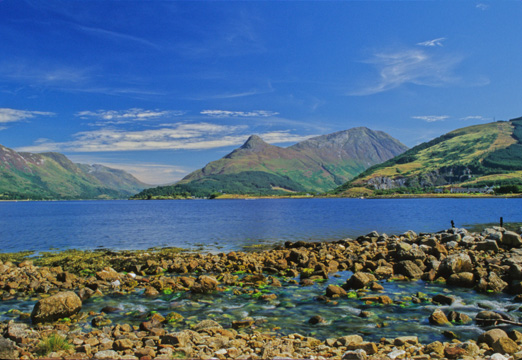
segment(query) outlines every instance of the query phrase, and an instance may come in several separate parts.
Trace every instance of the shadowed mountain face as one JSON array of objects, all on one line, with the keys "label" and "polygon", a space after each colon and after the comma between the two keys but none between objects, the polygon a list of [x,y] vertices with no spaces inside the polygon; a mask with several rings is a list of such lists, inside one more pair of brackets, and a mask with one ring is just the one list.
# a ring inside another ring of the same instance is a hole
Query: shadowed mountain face
[{"label": "shadowed mountain face", "polygon": [[339,193],[358,187],[365,187],[378,190],[389,190],[403,187],[416,188],[422,188],[447,185],[454,185],[470,187],[479,187],[495,185],[522,185],[522,117],[508,121],[501,121],[458,129],[428,142],[419,145],[388,161],[370,168],[351,181],[336,190]]},{"label": "shadowed mountain face", "polygon": [[0,145],[0,199],[88,199],[125,198],[142,190],[148,186],[124,171],[113,169],[99,165],[75,164],[62,154],[56,153],[45,153],[39,154],[18,152]]},{"label": "shadowed mountain face", "polygon": [[[234,174],[236,180],[240,173],[249,173],[252,177],[254,172],[270,174],[278,178],[289,180],[300,188],[287,188],[275,182],[269,187],[281,190],[322,192],[330,190],[352,178],[372,165],[385,161],[405,151],[407,147],[385,133],[378,131],[374,131],[364,127],[360,127],[327,135],[315,137],[296,144],[287,148],[283,148],[266,143],[259,136],[253,135],[239,148],[219,160],[209,163],[205,167],[186,176],[179,184],[187,184],[195,182],[201,183],[214,177],[219,176],[219,181],[226,181],[226,176]],[[256,189],[252,189],[254,194]]]}]

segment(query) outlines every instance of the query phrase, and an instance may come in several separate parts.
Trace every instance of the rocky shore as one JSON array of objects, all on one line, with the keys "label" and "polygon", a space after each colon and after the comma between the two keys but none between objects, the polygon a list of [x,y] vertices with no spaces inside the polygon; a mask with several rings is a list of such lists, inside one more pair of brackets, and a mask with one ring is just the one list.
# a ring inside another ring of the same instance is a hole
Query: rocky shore
[{"label": "rocky shore", "polygon": [[[397,300],[384,292],[382,284],[391,281],[405,282],[422,280],[489,294],[508,293],[517,312],[522,299],[522,239],[518,233],[495,227],[477,233],[455,228],[437,233],[420,234],[410,231],[400,235],[388,235],[375,232],[353,239],[346,239],[328,243],[289,242],[272,250],[257,252],[231,252],[227,254],[194,254],[177,250],[64,252],[31,259],[21,254],[2,254],[0,265],[0,295],[3,303],[13,304],[9,319],[0,323],[0,358],[17,359],[53,358],[74,359],[170,359],[174,358],[261,359],[275,358],[356,359],[522,359],[522,327],[516,316],[491,309],[480,311],[474,318],[446,308],[456,300],[453,296],[443,293],[431,297],[418,293],[411,296],[411,303],[425,303],[435,307],[428,320],[432,326],[445,329],[446,340],[421,343],[415,334],[371,341],[365,339],[365,334],[347,333],[342,336],[322,338],[296,333],[282,334],[272,331],[258,331],[258,319],[247,317],[231,321],[220,321],[219,317],[188,323],[174,308],[169,313],[151,312],[139,323],[123,322],[114,324],[107,315],[121,309],[105,307],[96,312],[82,310],[86,302],[112,294],[138,294],[151,299],[174,292],[195,294],[218,294],[226,290],[238,296],[247,294],[267,303],[276,302],[278,297],[272,289],[290,286],[306,287],[319,284],[343,271],[354,272],[342,285],[325,285],[323,294],[313,299],[316,303],[334,306],[344,298],[354,297],[363,304],[393,305]],[[474,339],[458,339],[451,329],[468,324],[479,325],[484,332]],[[18,301],[33,301],[31,312],[25,312],[15,308]],[[326,321],[320,314],[306,319],[311,328]],[[360,311],[359,318],[371,317],[371,311]]]}]

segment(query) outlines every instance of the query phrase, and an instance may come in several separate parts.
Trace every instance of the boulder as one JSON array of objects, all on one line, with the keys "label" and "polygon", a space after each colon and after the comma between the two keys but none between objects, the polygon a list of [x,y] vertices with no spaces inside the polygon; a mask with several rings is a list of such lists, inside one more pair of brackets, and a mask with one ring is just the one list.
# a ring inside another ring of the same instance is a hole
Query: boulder
[{"label": "boulder", "polygon": [[326,296],[329,297],[337,297],[346,296],[347,294],[345,290],[339,286],[331,284],[331,285],[328,286],[326,290]]},{"label": "boulder", "polygon": [[509,247],[517,247],[517,248],[522,246],[522,239],[520,235],[514,232],[510,231],[506,231],[503,233],[502,240],[502,245],[505,245]]},{"label": "boulder", "polygon": [[14,342],[8,339],[6,339],[0,336],[0,359],[16,359],[19,357],[19,353],[15,346]]},{"label": "boulder", "polygon": [[470,272],[474,269],[470,258],[468,254],[462,253],[454,254],[450,255],[442,261],[438,269],[439,275],[446,278],[453,274],[457,273],[466,272]]},{"label": "boulder", "polygon": [[73,292],[61,292],[47,298],[39,300],[35,305],[31,314],[31,319],[34,324],[45,322],[52,322],[62,318],[71,316],[79,312],[82,306],[82,300]]},{"label": "boulder", "polygon": [[496,241],[491,239],[486,239],[488,240],[478,242],[476,245],[476,246],[475,250],[480,251],[492,251],[497,252],[500,250]]},{"label": "boulder", "polygon": [[473,288],[475,285],[474,274],[470,272],[463,272],[455,274],[450,275],[450,276],[447,280],[448,285],[450,285],[469,288]]},{"label": "boulder", "polygon": [[398,249],[396,253],[396,259],[399,261],[410,260],[414,261],[418,259],[422,260],[422,261],[426,258],[426,254],[418,247],[414,247],[409,250]]},{"label": "boulder", "polygon": [[503,318],[504,317],[500,314],[492,311],[487,310],[483,310],[478,313],[475,318],[477,325],[482,326],[490,326],[496,324],[498,320],[502,320]]},{"label": "boulder", "polygon": [[439,295],[435,295],[432,299],[432,302],[437,304],[446,305],[450,305],[454,303],[455,302],[455,298],[451,296],[449,296],[442,294],[437,294]]},{"label": "boulder", "polygon": [[17,343],[22,343],[30,339],[39,339],[40,335],[38,331],[30,328],[28,324],[22,323],[17,323],[11,322],[8,326],[6,334],[7,337]]},{"label": "boulder", "polygon": [[327,323],[327,322],[324,318],[319,315],[316,315],[312,317],[308,320],[308,323],[312,325],[321,324]]},{"label": "boulder", "polygon": [[439,309],[437,309],[430,315],[429,320],[430,324],[437,325],[445,325],[449,324],[449,321],[444,313]]},{"label": "boulder", "polygon": [[443,355],[445,347],[443,343],[439,341],[436,341],[426,345],[424,351],[427,354],[434,353],[438,355]]},{"label": "boulder", "polygon": [[502,337],[492,343],[492,347],[494,351],[502,354],[513,354],[517,352],[518,350],[518,346],[513,340],[508,337]]},{"label": "boulder", "polygon": [[195,331],[202,331],[207,329],[216,328],[222,328],[222,326],[218,323],[215,321],[208,319],[207,320],[203,320],[197,324],[193,326],[192,330]]},{"label": "boulder", "polygon": [[359,344],[363,342],[363,338],[359,335],[347,335],[349,336],[344,336],[337,339],[337,342],[342,346],[347,346],[351,344]]},{"label": "boulder", "polygon": [[401,274],[408,277],[413,279],[417,279],[421,277],[423,275],[423,271],[417,266],[417,264],[410,260],[400,261],[396,266],[396,273]]},{"label": "boulder", "polygon": [[194,285],[191,289],[192,292],[197,293],[209,293],[214,291],[217,290],[218,285],[218,281],[213,277],[211,276],[203,275],[199,277]]},{"label": "boulder", "polygon": [[126,338],[122,339],[119,339],[114,341],[113,345],[113,349],[119,351],[123,351],[128,349],[132,349],[134,346],[133,342],[129,339],[124,339]]},{"label": "boulder", "polygon": [[495,272],[490,272],[487,278],[487,291],[489,292],[500,293],[509,285],[501,279]]},{"label": "boulder", "polygon": [[361,289],[365,287],[370,283],[377,280],[373,274],[362,272],[357,272],[351,276],[343,286],[344,289]]},{"label": "boulder", "polygon": [[120,279],[120,274],[113,269],[109,267],[107,267],[102,270],[95,273],[98,280],[110,282],[112,282]]},{"label": "boulder", "polygon": [[494,329],[488,330],[488,331],[480,335],[478,339],[478,343],[485,343],[489,346],[493,346],[493,344],[497,341],[502,338],[508,338],[507,334],[504,330],[496,328]]},{"label": "boulder", "polygon": [[450,322],[461,325],[467,324],[472,322],[473,321],[468,315],[454,311],[450,311],[447,317]]}]

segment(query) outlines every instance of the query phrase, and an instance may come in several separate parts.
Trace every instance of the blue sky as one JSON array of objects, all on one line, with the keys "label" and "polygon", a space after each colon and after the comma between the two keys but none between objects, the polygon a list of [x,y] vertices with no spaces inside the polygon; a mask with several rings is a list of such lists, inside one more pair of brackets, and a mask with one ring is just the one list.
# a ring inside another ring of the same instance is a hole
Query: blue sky
[{"label": "blue sky", "polygon": [[287,146],[312,136],[363,126],[387,132],[410,147],[461,127],[521,116],[522,65],[522,1],[300,1],[277,2],[180,1],[0,0],[0,144],[21,151],[41,152],[52,151],[62,152],[76,162],[99,163],[127,170],[148,183],[160,184],[172,182],[239,147],[253,133],[273,144]]}]

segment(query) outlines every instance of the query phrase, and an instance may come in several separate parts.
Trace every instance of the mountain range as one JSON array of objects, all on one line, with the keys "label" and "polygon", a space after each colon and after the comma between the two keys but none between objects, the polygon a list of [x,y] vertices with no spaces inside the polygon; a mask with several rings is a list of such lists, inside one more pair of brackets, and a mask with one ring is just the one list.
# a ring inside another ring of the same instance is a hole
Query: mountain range
[{"label": "mountain range", "polygon": [[427,142],[414,147],[398,156],[368,169],[336,190],[336,194],[354,195],[367,189],[383,191],[401,188],[418,189],[426,189],[432,187],[457,186],[461,187],[476,188],[487,186],[515,186],[522,185],[522,117],[506,121],[500,121],[467,127],[453,131]]},{"label": "mountain range", "polygon": [[406,151],[407,147],[384,132],[371,130],[364,126],[311,138],[286,148],[271,145],[263,141],[259,136],[253,135],[240,147],[221,159],[211,162],[204,167],[191,173],[174,185],[148,189],[139,194],[134,198],[143,198],[189,196],[205,197],[212,193],[253,194],[280,194],[292,192],[324,192],[336,188],[371,166],[385,161]]},{"label": "mountain range", "polygon": [[121,170],[114,169],[100,165],[75,164],[64,155],[52,152],[39,154],[23,152],[18,152],[0,145],[0,199],[8,200],[17,199],[49,200],[60,199],[103,199],[126,198],[150,186],[141,182],[132,175]]}]

